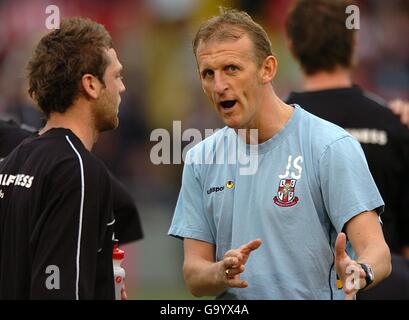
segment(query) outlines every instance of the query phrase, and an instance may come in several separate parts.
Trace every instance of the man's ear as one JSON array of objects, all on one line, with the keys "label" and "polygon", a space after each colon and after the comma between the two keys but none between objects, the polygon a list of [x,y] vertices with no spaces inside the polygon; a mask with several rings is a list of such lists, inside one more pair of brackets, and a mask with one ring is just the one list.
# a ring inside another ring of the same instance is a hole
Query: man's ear
[{"label": "man's ear", "polygon": [[101,84],[99,80],[94,76],[90,74],[84,74],[82,77],[82,86],[87,96],[91,98],[96,99],[98,98],[101,90]]},{"label": "man's ear", "polygon": [[264,84],[271,83],[275,76],[277,71],[277,67],[278,63],[276,58],[275,57],[271,55],[266,58],[263,63],[262,68],[262,83]]}]

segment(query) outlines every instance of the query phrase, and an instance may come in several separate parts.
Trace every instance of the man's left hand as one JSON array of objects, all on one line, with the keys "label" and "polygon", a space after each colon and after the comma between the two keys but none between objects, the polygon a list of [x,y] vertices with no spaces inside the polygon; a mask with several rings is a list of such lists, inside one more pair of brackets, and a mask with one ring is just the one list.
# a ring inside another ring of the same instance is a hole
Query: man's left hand
[{"label": "man's left hand", "polygon": [[346,234],[342,232],[338,234],[335,245],[335,263],[336,271],[342,282],[345,295],[345,300],[354,300],[355,296],[359,289],[365,286],[365,272],[359,264],[355,261],[350,258],[346,252]]}]

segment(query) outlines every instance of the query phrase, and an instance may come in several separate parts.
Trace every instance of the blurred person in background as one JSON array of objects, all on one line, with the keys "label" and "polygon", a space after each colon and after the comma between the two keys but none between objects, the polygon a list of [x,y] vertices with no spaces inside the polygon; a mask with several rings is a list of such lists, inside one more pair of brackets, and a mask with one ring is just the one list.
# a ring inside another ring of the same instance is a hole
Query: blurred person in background
[{"label": "blurred person in background", "polygon": [[10,118],[4,116],[0,118],[0,162],[5,157],[22,141],[26,138],[32,136],[36,134],[36,129],[26,126],[24,128],[17,123],[17,122]]},{"label": "blurred person in background", "polygon": [[409,260],[405,261],[409,256],[409,130],[405,128],[387,106],[386,102],[370,93],[364,91],[351,81],[354,64],[353,57],[356,44],[356,29],[347,29],[345,22],[347,18],[346,7],[355,3],[348,0],[300,0],[295,2],[288,15],[286,26],[290,50],[301,66],[304,82],[304,92],[291,92],[286,102],[301,104],[304,109],[349,131],[361,144],[366,156],[370,170],[385,202],[385,211],[382,216],[384,236],[392,252],[392,275],[378,287],[359,294],[359,298],[374,298],[409,299]]},{"label": "blurred person in background", "polygon": [[[0,231],[0,299],[114,299],[114,289],[112,255],[115,219],[113,215],[113,201],[111,179],[104,164],[90,152],[101,131],[115,129],[118,125],[118,108],[121,100],[120,95],[125,89],[121,75],[122,67],[112,46],[111,36],[102,25],[85,18],[73,18],[62,21],[60,27],[44,36],[39,42],[28,64],[29,78],[29,93],[37,103],[47,120],[45,127],[35,136],[27,138],[0,163]],[[50,266],[54,272],[50,275]]]},{"label": "blurred person in background", "polygon": [[405,126],[409,128],[409,101],[401,99],[394,99],[388,103],[388,107],[398,116],[399,116],[401,121]]},{"label": "blurred person in background", "polygon": [[[353,299],[358,289],[368,288],[382,281],[390,272],[390,252],[384,240],[378,216],[383,210],[383,202],[368,169],[361,147],[346,131],[303,110],[299,105],[287,105],[276,96],[272,85],[277,69],[277,60],[273,55],[270,41],[264,29],[243,11],[224,10],[221,14],[204,22],[196,34],[193,45],[203,90],[226,126],[191,149],[186,156],[181,189],[169,235],[183,239],[184,247],[184,276],[188,288],[194,296],[216,296],[221,299]],[[249,147],[251,142],[257,145],[257,171],[251,175],[239,174],[238,165],[229,163],[207,164],[197,161],[206,150],[222,150],[226,153],[224,140],[235,139]],[[355,286],[336,290],[336,273],[344,283],[349,275],[349,268],[356,268]],[[258,129],[257,141],[250,141],[249,129]]]}]

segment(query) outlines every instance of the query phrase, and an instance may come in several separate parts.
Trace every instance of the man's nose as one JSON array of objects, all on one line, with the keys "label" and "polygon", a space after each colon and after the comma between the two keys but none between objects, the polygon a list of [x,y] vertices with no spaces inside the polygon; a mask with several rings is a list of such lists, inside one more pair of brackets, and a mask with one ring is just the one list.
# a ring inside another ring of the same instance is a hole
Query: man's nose
[{"label": "man's nose", "polygon": [[227,82],[224,76],[220,73],[216,73],[214,79],[214,89],[215,93],[221,94],[226,91],[226,90],[228,87]]},{"label": "man's nose", "polygon": [[123,93],[126,89],[126,88],[123,82],[122,83],[120,89],[120,93]]}]

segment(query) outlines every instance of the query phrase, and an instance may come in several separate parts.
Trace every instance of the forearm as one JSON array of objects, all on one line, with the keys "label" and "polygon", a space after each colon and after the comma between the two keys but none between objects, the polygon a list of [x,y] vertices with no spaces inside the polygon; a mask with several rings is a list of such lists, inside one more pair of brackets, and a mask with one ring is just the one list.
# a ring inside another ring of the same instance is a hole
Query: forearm
[{"label": "forearm", "polygon": [[364,263],[368,263],[371,267],[374,273],[374,282],[366,288],[370,288],[377,285],[381,281],[389,276],[391,272],[391,257],[389,249],[386,244],[376,244],[374,243],[366,247],[357,258],[357,262]]},{"label": "forearm", "polygon": [[[367,288],[374,286],[387,277],[388,277],[391,271],[391,256],[389,248],[385,241],[379,220],[378,214],[374,211],[367,211],[356,216],[349,221],[346,226],[346,230],[349,240],[357,255],[356,261],[359,263],[366,263],[370,265],[374,274],[374,282],[369,286]],[[365,279],[361,279],[361,287],[365,287]]]},{"label": "forearm", "polygon": [[227,284],[224,280],[222,276],[221,268],[223,268],[222,261],[217,262],[213,262],[200,258],[195,259],[191,259],[190,261],[185,261],[183,268],[184,275],[185,281],[189,290],[193,295],[197,297],[208,296],[216,296],[220,294],[227,289]]}]

